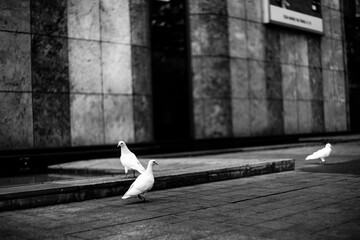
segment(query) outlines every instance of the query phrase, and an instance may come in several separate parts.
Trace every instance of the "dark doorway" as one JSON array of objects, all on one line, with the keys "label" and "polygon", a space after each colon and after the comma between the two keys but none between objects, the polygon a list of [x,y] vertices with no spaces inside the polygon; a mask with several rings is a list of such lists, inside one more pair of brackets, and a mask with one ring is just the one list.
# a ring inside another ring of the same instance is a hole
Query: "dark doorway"
[{"label": "dark doorway", "polygon": [[360,0],[355,0],[351,1],[343,1],[345,34],[346,44],[347,70],[348,74],[349,94],[350,125],[352,131],[360,131],[360,67],[359,69],[360,63]]},{"label": "dark doorway", "polygon": [[154,128],[155,140],[182,140],[190,138],[190,93],[188,67],[188,61],[187,12],[186,0],[152,0],[150,7],[151,37],[152,57],[153,104],[154,108]]}]

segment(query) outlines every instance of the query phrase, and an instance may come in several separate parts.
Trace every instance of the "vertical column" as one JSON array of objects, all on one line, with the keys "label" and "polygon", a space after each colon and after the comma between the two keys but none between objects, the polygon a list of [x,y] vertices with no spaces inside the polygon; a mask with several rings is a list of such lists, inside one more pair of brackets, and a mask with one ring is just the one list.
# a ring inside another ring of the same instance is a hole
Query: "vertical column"
[{"label": "vertical column", "polygon": [[245,5],[245,1],[233,1],[227,1],[228,20],[229,24],[228,23],[230,67],[231,90],[232,122],[232,129],[234,137],[250,136],[251,132],[250,125],[250,112],[249,89],[249,79],[247,55],[246,23],[245,16],[246,7]]},{"label": "vertical column", "polygon": [[150,45],[150,40],[149,31],[150,27],[149,8],[149,1],[145,0],[130,0],[130,23],[131,45],[131,63],[133,86],[134,123],[134,136],[136,142],[148,142],[153,140],[153,115],[151,79],[151,68]]},{"label": "vertical column", "polygon": [[53,147],[70,146],[70,120],[69,97],[69,79],[68,56],[67,23],[67,0],[51,1],[32,0],[31,3],[31,24],[32,40],[31,44],[32,54],[32,77],[33,99],[34,131],[34,144],[36,148],[47,147]]},{"label": "vertical column", "polygon": [[99,0],[68,0],[68,15],[67,19],[68,31],[69,70],[70,90],[70,104],[71,126],[71,146],[90,145],[99,145],[104,143],[103,99],[102,92],[101,46],[100,39],[100,5]]},{"label": "vertical column", "polygon": [[232,125],[231,102],[230,70],[229,51],[229,42],[227,8],[226,1],[216,1],[212,2],[206,1],[189,1],[190,17],[191,46],[193,81],[193,97],[195,138],[203,138],[228,137],[232,135]]},{"label": "vertical column", "polygon": [[345,96],[345,85],[344,62],[343,36],[342,13],[340,10],[339,1],[324,1],[323,4],[324,26],[324,37],[322,38],[321,45],[323,76],[324,111],[325,130],[328,132],[343,131],[347,130],[347,112],[346,108],[347,104]]},{"label": "vertical column", "polygon": [[131,48],[129,2],[128,0],[121,1],[113,0],[100,0],[100,19],[102,59],[102,70],[104,105],[105,144],[112,144],[120,140],[124,140],[130,142],[134,142],[134,117],[133,94],[133,88],[131,62]]},{"label": "vertical column", "polygon": [[5,0],[0,2],[0,50],[1,54],[0,69],[0,146],[0,150],[28,148],[33,147],[33,124],[32,97],[31,92],[32,88],[31,83],[31,49],[30,20],[30,2],[27,0],[19,1]]}]

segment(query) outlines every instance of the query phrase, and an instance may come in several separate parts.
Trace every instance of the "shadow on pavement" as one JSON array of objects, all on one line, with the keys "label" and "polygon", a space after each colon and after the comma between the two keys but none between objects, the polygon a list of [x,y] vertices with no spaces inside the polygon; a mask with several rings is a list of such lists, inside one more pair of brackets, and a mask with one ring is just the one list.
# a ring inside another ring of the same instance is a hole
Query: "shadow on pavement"
[{"label": "shadow on pavement", "polygon": [[360,158],[359,160],[355,160],[341,163],[336,163],[330,164],[332,163],[320,164],[313,164],[299,168],[298,170],[306,172],[327,173],[340,173],[360,175]]}]

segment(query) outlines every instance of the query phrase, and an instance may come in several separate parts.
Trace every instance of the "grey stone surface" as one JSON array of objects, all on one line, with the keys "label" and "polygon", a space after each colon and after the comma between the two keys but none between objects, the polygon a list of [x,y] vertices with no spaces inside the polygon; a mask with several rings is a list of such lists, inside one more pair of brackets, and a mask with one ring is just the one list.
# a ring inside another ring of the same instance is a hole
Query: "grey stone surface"
[{"label": "grey stone surface", "polygon": [[44,238],[61,239],[217,239],[355,239],[359,233],[360,209],[357,203],[360,190],[359,185],[360,179],[357,175],[322,173],[311,173],[299,171],[294,171],[191,186],[167,190],[151,192],[151,202],[142,203],[138,199],[122,200],[119,196],[97,200],[1,213],[0,235],[2,239],[39,239]]}]

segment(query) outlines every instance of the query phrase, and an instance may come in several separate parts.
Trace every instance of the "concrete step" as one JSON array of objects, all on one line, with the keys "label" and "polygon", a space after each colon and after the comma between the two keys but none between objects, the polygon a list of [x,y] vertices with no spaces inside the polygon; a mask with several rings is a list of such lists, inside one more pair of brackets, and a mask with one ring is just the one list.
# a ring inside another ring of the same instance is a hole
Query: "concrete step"
[{"label": "concrete step", "polygon": [[[134,178],[126,180],[122,174],[114,174],[105,170],[103,175],[92,176],[77,178],[76,177],[62,180],[57,180],[49,182],[20,185],[6,186],[0,187],[0,211],[28,208],[86,200],[121,195],[125,193],[134,180]],[[191,167],[166,168],[162,171],[155,171],[155,184],[152,191],[174,188],[192,185],[252,176],[294,170],[295,168],[295,159],[279,159],[257,160],[228,159],[224,160],[214,159],[203,159],[197,163],[195,158],[191,163],[196,164]],[[170,160],[156,160],[165,166],[170,165],[175,167],[177,159]],[[182,161],[180,164],[185,165]]]}]

